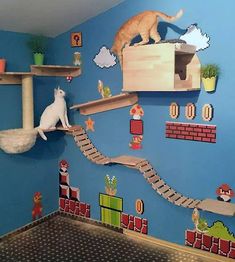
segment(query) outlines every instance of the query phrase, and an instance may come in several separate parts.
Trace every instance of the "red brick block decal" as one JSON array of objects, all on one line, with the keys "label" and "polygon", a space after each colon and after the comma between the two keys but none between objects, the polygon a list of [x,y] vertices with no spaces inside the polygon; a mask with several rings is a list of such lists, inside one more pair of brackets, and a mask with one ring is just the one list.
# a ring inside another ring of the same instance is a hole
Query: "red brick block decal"
[{"label": "red brick block decal", "polygon": [[212,143],[216,143],[216,126],[214,125],[209,125],[195,124],[175,122],[166,122],[166,126],[165,133],[166,138],[189,140],[203,142]]},{"label": "red brick block decal", "polygon": [[67,171],[68,164],[65,160],[66,167],[63,167],[63,171],[61,168],[59,173],[60,177],[59,182],[60,182],[59,189],[60,194],[59,203],[59,207],[60,211],[68,212],[68,213],[89,218],[90,218],[90,205],[85,203],[80,202],[80,193],[79,188],[69,186],[69,175]]},{"label": "red brick block decal", "polygon": [[144,234],[148,234],[148,223],[147,219],[142,219],[142,218],[131,215],[130,215],[123,213],[122,212],[121,221],[121,226],[130,230],[133,230],[140,233]]},{"label": "red brick block decal", "polygon": [[199,233],[193,230],[186,230],[185,235],[185,245],[204,250],[212,253],[231,258],[235,259],[235,242],[232,242],[228,240],[220,239],[204,234]]}]

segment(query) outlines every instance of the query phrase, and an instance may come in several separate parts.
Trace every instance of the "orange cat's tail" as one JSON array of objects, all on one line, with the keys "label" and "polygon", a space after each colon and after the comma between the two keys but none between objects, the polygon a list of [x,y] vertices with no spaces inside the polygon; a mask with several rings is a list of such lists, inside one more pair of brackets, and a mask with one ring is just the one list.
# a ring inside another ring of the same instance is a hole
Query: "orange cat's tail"
[{"label": "orange cat's tail", "polygon": [[183,10],[181,8],[175,16],[170,16],[164,13],[160,12],[156,12],[156,14],[157,16],[162,18],[163,20],[168,22],[172,22],[180,18],[183,14]]}]

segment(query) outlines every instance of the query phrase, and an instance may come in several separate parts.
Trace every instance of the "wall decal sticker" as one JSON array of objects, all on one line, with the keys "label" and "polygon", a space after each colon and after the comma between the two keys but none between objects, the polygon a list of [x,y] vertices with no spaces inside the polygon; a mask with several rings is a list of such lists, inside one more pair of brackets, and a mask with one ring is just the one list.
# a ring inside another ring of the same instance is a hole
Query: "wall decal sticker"
[{"label": "wall decal sticker", "polygon": [[32,218],[34,220],[38,218],[41,218],[42,216],[42,209],[43,211],[42,202],[42,194],[40,192],[36,192],[34,195],[33,199],[33,203]]},{"label": "wall decal sticker", "polygon": [[125,214],[127,213],[122,213],[121,220],[121,226],[124,228],[131,230],[144,234],[148,234],[148,220],[146,219],[131,215]]},{"label": "wall decal sticker", "polygon": [[143,200],[139,199],[137,199],[135,203],[135,208],[137,213],[139,214],[143,214],[144,212],[144,204]]},{"label": "wall decal sticker", "polygon": [[89,130],[93,132],[95,131],[94,127],[95,121],[93,121],[90,117],[85,121],[86,127],[86,131],[90,131]]},{"label": "wall decal sticker", "polygon": [[166,138],[176,139],[189,140],[201,142],[216,143],[216,126],[214,125],[208,125],[196,124],[186,123],[170,122],[166,122],[165,134]]},{"label": "wall decal sticker", "polygon": [[214,92],[216,88],[216,81],[220,73],[220,67],[216,64],[204,64],[206,65],[202,65],[201,70],[201,78],[205,91],[211,93],[209,92]]},{"label": "wall decal sticker", "polygon": [[73,78],[72,76],[67,76],[66,79],[68,83],[72,83],[71,82]]},{"label": "wall decal sticker", "polygon": [[82,33],[80,32],[72,32],[70,36],[71,47],[81,47],[82,45]]},{"label": "wall decal sticker", "polygon": [[114,175],[111,179],[108,174],[105,177],[105,190],[106,194],[113,196],[115,196],[117,192],[117,179]]},{"label": "wall decal sticker", "polygon": [[194,209],[192,216],[193,221],[195,226],[194,230],[187,229],[185,232],[185,245],[199,249],[201,249],[213,253],[231,258],[235,258],[235,239],[234,234],[230,231],[228,227],[225,226],[223,222],[219,221],[215,221],[212,226],[208,226],[207,221],[201,218],[200,217],[198,210]]},{"label": "wall decal sticker", "polygon": [[80,200],[80,192],[79,188],[70,186],[68,169],[69,165],[67,161],[62,159],[59,163],[59,195],[59,205],[60,211],[67,212],[71,214],[85,217],[90,218],[90,205],[82,202]]},{"label": "wall decal sticker", "polygon": [[231,202],[231,198],[235,197],[234,192],[228,184],[223,184],[217,188],[216,192],[217,196],[217,200],[227,202]]},{"label": "wall decal sticker", "polygon": [[210,38],[206,33],[202,33],[202,30],[196,25],[198,24],[191,24],[187,29],[186,33],[180,36],[179,39],[186,41],[186,43],[192,45],[196,46],[196,51],[204,50],[210,46]]},{"label": "wall decal sticker", "polygon": [[214,113],[214,109],[212,105],[210,104],[205,104],[202,109],[202,117],[204,121],[211,121],[213,117]]},{"label": "wall decal sticker", "polygon": [[74,52],[73,59],[73,65],[76,66],[81,66],[82,64],[81,53],[79,52]]},{"label": "wall decal sticker", "polygon": [[191,103],[188,103],[185,108],[185,117],[189,120],[193,120],[195,118],[196,114],[196,108],[195,104]]},{"label": "wall decal sticker", "polygon": [[110,88],[108,86],[104,86],[103,81],[99,80],[98,79],[98,83],[97,87],[98,91],[100,94],[102,98],[107,98],[112,96]]},{"label": "wall decal sticker", "polygon": [[137,150],[142,148],[142,144],[141,143],[143,139],[143,122],[140,118],[144,116],[144,111],[142,107],[138,104],[136,104],[132,106],[130,110],[130,115],[131,115],[133,119],[130,120],[130,134],[132,134],[133,135],[132,140],[129,144],[129,147],[132,149]]},{"label": "wall decal sticker", "polygon": [[171,118],[176,119],[179,117],[179,105],[177,103],[173,102],[170,104],[169,110],[169,114]]},{"label": "wall decal sticker", "polygon": [[116,56],[114,56],[106,46],[102,46],[99,51],[99,52],[95,57],[93,60],[98,67],[103,68],[107,68],[112,67],[116,65]]}]

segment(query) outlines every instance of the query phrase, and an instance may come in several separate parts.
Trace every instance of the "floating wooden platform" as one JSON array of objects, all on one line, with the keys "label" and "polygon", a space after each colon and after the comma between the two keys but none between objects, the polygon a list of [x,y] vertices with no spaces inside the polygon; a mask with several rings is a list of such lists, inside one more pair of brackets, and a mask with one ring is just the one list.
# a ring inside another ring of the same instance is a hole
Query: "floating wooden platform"
[{"label": "floating wooden platform", "polygon": [[72,106],[70,109],[78,109],[80,110],[80,114],[85,115],[87,115],[106,111],[124,107],[129,106],[135,104],[138,100],[138,95],[135,93],[127,94],[129,93],[125,93],[107,98],[104,98],[97,100],[92,101],[85,103]]},{"label": "floating wooden platform", "polygon": [[40,65],[42,66],[35,65],[31,65],[31,71],[34,75],[39,76],[62,76],[66,77],[69,76],[76,77],[80,75],[81,73],[81,68],[78,66],[68,66],[50,65]]},{"label": "floating wooden platform", "polygon": [[22,83],[22,77],[25,76],[32,76],[34,75],[30,72],[3,72],[5,73],[0,73],[0,84],[9,85],[7,84],[15,85],[13,84],[21,85]]},{"label": "floating wooden platform", "polygon": [[205,211],[209,211],[210,212],[219,214],[229,216],[235,216],[235,204],[221,201],[210,199],[205,199],[196,207],[199,209],[201,209]]}]

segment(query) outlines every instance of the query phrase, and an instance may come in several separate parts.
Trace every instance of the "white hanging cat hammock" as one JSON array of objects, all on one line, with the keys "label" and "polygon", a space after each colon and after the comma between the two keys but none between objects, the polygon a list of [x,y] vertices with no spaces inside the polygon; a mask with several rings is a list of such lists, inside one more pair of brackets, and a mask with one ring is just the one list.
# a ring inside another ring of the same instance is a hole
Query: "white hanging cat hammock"
[{"label": "white hanging cat hammock", "polygon": [[14,154],[19,153],[23,153],[31,149],[35,144],[38,132],[36,129],[27,130],[25,129],[12,129],[8,130],[0,131],[0,147],[4,152]]},{"label": "white hanging cat hammock", "polygon": [[0,147],[4,152],[13,154],[26,152],[32,148],[35,144],[38,132],[37,129],[34,129],[33,101],[33,82],[32,75],[22,75],[22,103],[23,125],[23,129],[13,129],[0,131]]}]

